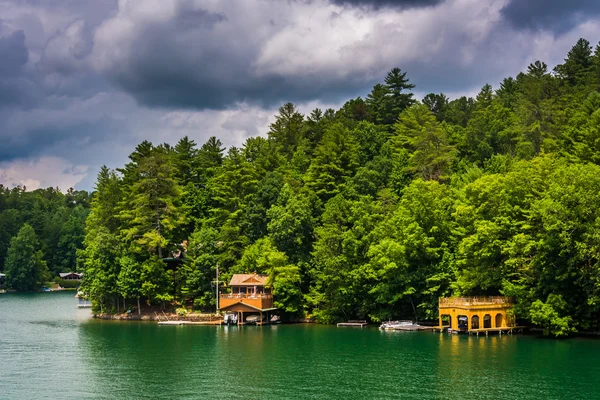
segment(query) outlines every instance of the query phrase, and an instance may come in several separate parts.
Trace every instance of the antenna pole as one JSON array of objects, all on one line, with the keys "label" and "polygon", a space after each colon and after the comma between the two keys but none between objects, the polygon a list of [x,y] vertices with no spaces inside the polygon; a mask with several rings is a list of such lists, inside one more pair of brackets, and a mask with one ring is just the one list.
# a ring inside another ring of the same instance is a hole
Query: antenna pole
[{"label": "antenna pole", "polygon": [[219,264],[217,261],[216,270],[216,312],[218,315],[219,309]]}]

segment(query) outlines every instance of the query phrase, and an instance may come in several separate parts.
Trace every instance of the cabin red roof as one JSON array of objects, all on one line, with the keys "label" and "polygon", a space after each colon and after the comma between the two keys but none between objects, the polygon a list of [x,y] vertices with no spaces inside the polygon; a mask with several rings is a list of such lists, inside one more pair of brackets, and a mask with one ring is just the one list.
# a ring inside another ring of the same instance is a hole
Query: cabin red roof
[{"label": "cabin red roof", "polygon": [[230,281],[229,286],[265,286],[268,279],[268,275],[258,274],[255,273],[251,274],[234,274]]}]

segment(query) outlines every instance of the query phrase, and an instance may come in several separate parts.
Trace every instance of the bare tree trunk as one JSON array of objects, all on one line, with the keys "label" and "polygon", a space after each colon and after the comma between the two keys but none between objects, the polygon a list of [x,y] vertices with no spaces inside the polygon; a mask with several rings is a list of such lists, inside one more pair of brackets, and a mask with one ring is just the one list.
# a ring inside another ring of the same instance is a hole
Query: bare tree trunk
[{"label": "bare tree trunk", "polygon": [[138,316],[141,316],[140,300],[139,296],[138,295],[137,301],[138,311]]},{"label": "bare tree trunk", "polygon": [[[156,205],[157,229],[159,237],[161,237],[160,217],[158,202]],[[159,242],[158,249],[158,256],[161,260],[162,258],[162,251],[160,243]]]},{"label": "bare tree trunk", "polygon": [[418,323],[418,321],[416,309],[413,302],[412,296],[409,296],[412,308],[413,308],[413,314],[414,312],[415,321],[413,322]]}]

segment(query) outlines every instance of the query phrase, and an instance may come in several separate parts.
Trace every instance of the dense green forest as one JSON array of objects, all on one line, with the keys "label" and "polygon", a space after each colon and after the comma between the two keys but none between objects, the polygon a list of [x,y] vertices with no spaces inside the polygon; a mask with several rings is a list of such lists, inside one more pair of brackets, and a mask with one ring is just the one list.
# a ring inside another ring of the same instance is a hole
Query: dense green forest
[{"label": "dense green forest", "polygon": [[25,187],[8,188],[0,185],[0,271],[7,275],[7,287],[19,290],[38,290],[44,282],[54,280],[60,272],[68,272],[77,270],[77,250],[82,248],[85,235],[85,221],[89,213],[90,195],[85,191],[68,190],[65,194],[54,188],[40,189],[28,192]]},{"label": "dense green forest", "polygon": [[[303,116],[292,103],[283,105],[265,137],[250,137],[242,146],[226,149],[215,136],[200,146],[185,136],[174,145],[141,142],[121,169],[101,169],[85,225],[84,249],[79,251],[79,269],[85,273],[83,288],[92,297],[96,310],[115,312],[127,301],[158,304],[173,303],[214,310],[214,280],[217,263],[224,281],[234,273],[258,271],[269,275],[278,307],[292,317],[310,315],[323,322],[360,317],[375,320],[401,317],[423,319],[436,318],[438,297],[452,295],[504,295],[516,298],[515,315],[556,335],[600,328],[600,49],[580,38],[562,63],[551,70],[539,60],[515,77],[504,78],[497,89],[485,84],[475,98],[448,99],[444,94],[429,94],[418,102],[406,73],[395,67],[366,97],[348,100],[339,110],[317,109]],[[4,207],[0,219],[14,218],[13,231],[0,231],[2,251],[21,222],[29,222],[41,238],[42,251],[51,270],[66,269],[78,241],[61,251],[61,237],[71,235],[67,221],[85,216],[84,206],[52,192],[38,191],[31,195],[15,188],[1,199],[37,198],[23,216]],[[185,262],[168,269],[162,259],[185,250]],[[47,213],[49,206],[62,212]]]}]

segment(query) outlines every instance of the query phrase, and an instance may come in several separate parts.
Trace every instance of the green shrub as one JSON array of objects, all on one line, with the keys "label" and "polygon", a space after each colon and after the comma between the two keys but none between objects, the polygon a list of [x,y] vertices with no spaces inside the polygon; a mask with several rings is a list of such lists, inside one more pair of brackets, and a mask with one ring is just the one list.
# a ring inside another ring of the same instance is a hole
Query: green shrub
[{"label": "green shrub", "polygon": [[183,307],[176,309],[176,314],[183,317],[187,315],[187,309]]},{"label": "green shrub", "polygon": [[81,282],[80,281],[72,280],[66,280],[58,278],[56,278],[55,281],[58,285],[64,288],[75,288],[79,286]]}]

